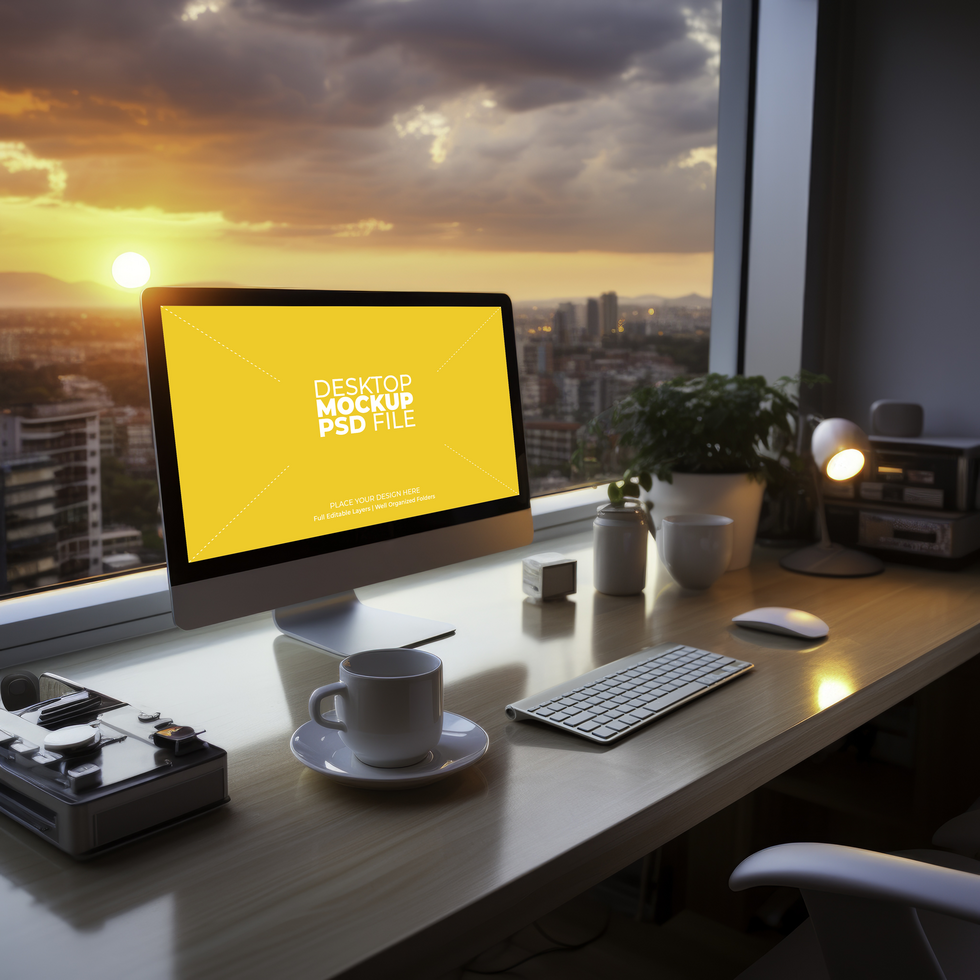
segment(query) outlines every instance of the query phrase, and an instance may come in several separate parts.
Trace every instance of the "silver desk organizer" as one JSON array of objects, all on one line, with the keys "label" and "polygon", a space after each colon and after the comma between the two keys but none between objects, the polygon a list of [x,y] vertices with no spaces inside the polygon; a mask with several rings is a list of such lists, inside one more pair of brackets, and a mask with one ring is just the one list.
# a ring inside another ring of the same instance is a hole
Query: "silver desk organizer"
[{"label": "silver desk organizer", "polygon": [[754,664],[684,645],[665,643],[635,653],[507,706],[506,712],[511,719],[523,721],[536,720],[600,744],[610,744],[628,735],[652,721],[752,669]]}]

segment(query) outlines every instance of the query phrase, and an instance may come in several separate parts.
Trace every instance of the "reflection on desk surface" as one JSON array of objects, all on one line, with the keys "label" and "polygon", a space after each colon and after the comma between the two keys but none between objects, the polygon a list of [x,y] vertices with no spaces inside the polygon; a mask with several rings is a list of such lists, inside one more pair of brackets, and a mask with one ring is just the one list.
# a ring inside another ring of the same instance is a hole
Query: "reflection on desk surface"
[{"label": "reflection on desk surface", "polygon": [[[816,580],[779,569],[779,552],[758,552],[751,567],[726,574],[702,594],[682,594],[668,583],[651,547],[647,588],[641,597],[601,597],[592,590],[591,531],[550,538],[547,546],[579,560],[579,590],[570,619],[527,630],[520,559],[542,549],[539,544],[363,590],[362,599],[385,608],[454,622],[457,635],[429,645],[444,661],[446,706],[478,722],[491,735],[490,751],[477,767],[438,784],[398,794],[370,793],[332,784],[295,762],[288,749],[289,735],[306,720],[309,691],[336,678],[338,659],[277,634],[268,615],[189,633],[169,632],[40,662],[32,670],[53,670],[199,726],[229,753],[230,806],[85,864],[76,863],[7,820],[0,822],[0,902],[17,911],[18,949],[43,950],[80,980],[108,977],[97,958],[81,955],[94,935],[112,936],[123,950],[130,935],[139,938],[141,976],[257,978],[279,974],[284,962],[297,980],[324,980],[365,963],[363,976],[405,972],[420,959],[447,970],[487,946],[486,920],[502,931],[534,917],[556,887],[564,895],[585,887],[717,812],[971,657],[980,647],[980,569],[954,575],[891,565],[881,577],[859,581]],[[660,641],[682,643],[756,662],[757,670],[608,748],[506,719],[504,705]],[[731,632],[731,616],[764,604],[810,609],[831,625],[831,637],[819,646],[785,648],[763,633],[751,644]]]}]

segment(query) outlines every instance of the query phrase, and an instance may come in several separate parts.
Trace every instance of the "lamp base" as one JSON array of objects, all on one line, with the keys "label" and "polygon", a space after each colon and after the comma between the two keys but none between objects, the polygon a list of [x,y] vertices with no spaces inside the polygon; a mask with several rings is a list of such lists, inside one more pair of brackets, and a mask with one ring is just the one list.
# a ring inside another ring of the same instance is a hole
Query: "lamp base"
[{"label": "lamp base", "polygon": [[792,553],[781,559],[780,565],[789,570],[805,574],[833,577],[864,577],[878,574],[884,570],[884,563],[878,557],[859,551],[846,548],[838,544],[821,545],[817,544]]}]

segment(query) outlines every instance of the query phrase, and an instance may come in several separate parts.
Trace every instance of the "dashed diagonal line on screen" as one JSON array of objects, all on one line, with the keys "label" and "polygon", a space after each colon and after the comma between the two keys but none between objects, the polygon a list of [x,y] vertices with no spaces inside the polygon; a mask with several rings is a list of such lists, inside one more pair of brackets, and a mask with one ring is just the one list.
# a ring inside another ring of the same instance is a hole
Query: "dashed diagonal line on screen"
[{"label": "dashed diagonal line on screen", "polygon": [[280,383],[280,380],[266,371],[250,360],[199,328],[182,317],[169,308],[163,308],[169,313],[206,337],[263,373]]},{"label": "dashed diagonal line on screen", "polygon": [[290,468],[288,464],[282,471],[261,490],[222,528],[201,548],[194,554],[190,560],[196,560],[199,555],[210,546],[210,544],[248,508],[260,496]]},{"label": "dashed diagonal line on screen", "polygon": [[488,476],[506,488],[511,494],[516,495],[519,491],[514,490],[509,486],[489,472],[451,447],[444,443],[445,447]]},{"label": "dashed diagonal line on screen", "polygon": [[483,327],[484,326],[499,313],[499,309],[493,312],[467,339],[451,356],[437,369],[436,373],[438,373],[470,342]]}]

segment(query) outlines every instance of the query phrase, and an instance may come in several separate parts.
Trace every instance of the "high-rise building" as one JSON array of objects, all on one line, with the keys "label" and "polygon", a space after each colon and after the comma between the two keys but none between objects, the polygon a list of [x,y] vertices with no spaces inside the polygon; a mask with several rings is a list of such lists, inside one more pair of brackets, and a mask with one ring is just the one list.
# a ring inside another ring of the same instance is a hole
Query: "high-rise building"
[{"label": "high-rise building", "polygon": [[618,332],[618,321],[619,317],[618,298],[615,290],[601,294],[600,303],[600,335],[605,338]]},{"label": "high-rise building", "polygon": [[599,304],[597,300],[593,298],[588,298],[586,304],[586,336],[591,340],[598,340],[601,336],[601,331],[599,309]]},{"label": "high-rise building", "polygon": [[553,318],[553,329],[557,334],[555,338],[558,343],[566,344],[574,342],[577,331],[577,321],[575,304],[569,302],[559,304]]},{"label": "high-rise building", "polygon": [[102,511],[101,496],[100,411],[102,402],[67,401],[5,409],[0,415],[0,462],[12,465],[26,457],[48,457],[53,471],[54,506],[51,515],[57,536],[57,578],[64,581],[102,572],[101,550]]},{"label": "high-rise building", "polygon": [[55,467],[50,455],[23,455],[0,462],[0,594],[21,591],[57,583],[59,579],[58,556],[58,536],[55,521]]},{"label": "high-rise building", "polygon": [[576,448],[578,433],[584,427],[578,422],[543,420],[532,420],[525,423],[525,434],[528,464],[532,466],[553,466],[557,468],[567,467]]}]

